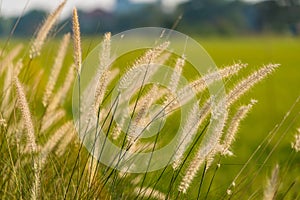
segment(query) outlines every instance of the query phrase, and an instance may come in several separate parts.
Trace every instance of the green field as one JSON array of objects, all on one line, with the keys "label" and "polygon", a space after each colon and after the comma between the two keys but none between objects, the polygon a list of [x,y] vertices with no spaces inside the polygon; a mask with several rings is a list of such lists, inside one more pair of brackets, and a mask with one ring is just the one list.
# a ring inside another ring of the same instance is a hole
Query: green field
[{"label": "green field", "polygon": [[[300,153],[296,154],[291,147],[296,131],[300,126],[300,103],[295,103],[300,94],[300,38],[272,36],[261,36],[257,37],[217,38],[195,38],[207,51],[220,69],[237,62],[248,63],[248,67],[232,78],[224,80],[227,92],[235,83],[261,67],[270,63],[277,63],[282,64],[276,71],[248,92],[236,103],[230,113],[231,118],[236,108],[241,105],[248,104],[251,98],[259,101],[241,125],[236,140],[232,147],[234,157],[216,157],[214,163],[202,177],[203,168],[200,169],[187,194],[177,196],[176,189],[179,180],[176,180],[170,196],[171,199],[197,199],[200,183],[202,183],[200,196],[202,200],[207,194],[207,199],[230,199],[225,192],[235,177],[244,166],[246,167],[237,180],[232,199],[262,199],[267,180],[276,164],[280,166],[278,191],[276,199],[299,199],[300,175]],[[134,188],[129,184],[137,174],[130,175],[120,180],[117,188],[110,187],[111,182],[105,183],[102,176],[106,168],[100,164],[98,170],[97,179],[92,187],[85,183],[87,175],[84,170],[88,153],[84,148],[78,153],[80,146],[78,138],[74,138],[65,153],[60,157],[53,153],[49,156],[49,160],[42,172],[41,185],[41,199],[63,199],[67,186],[70,182],[67,198],[88,199],[94,197],[112,199],[130,199]],[[66,117],[46,132],[42,134],[37,131],[46,110],[41,103],[43,94],[59,44],[58,39],[48,42],[42,51],[41,56],[31,61],[28,57],[27,41],[13,39],[5,50],[11,50],[17,43],[24,43],[24,47],[18,58],[23,58],[24,67],[19,77],[23,84],[27,85],[26,94],[33,117],[37,139],[41,144],[45,144],[54,131],[65,122],[72,119],[72,91],[68,92],[66,98],[60,106],[67,111]],[[15,141],[10,141],[9,126],[15,126],[18,121],[14,122],[14,116],[19,119],[21,115],[17,108],[11,116],[7,127],[0,127],[1,157],[0,161],[1,175],[8,174],[14,178],[10,181],[6,178],[0,179],[0,197],[11,199],[29,198],[33,180],[33,173],[30,155],[23,155]],[[62,86],[68,70],[73,60],[73,51],[70,43],[66,58],[55,88],[55,93]],[[156,188],[166,194],[169,190],[172,176],[172,170],[168,168]],[[101,38],[82,38],[82,53],[85,58]],[[147,174],[144,186],[153,182],[158,178],[160,171]],[[3,100],[6,92],[3,88],[6,73],[0,75],[1,103]],[[246,164],[252,154],[267,137],[265,142],[251,160]],[[34,86],[36,80],[40,81],[33,96],[29,88]],[[209,193],[206,192],[212,179],[213,181]],[[17,163],[23,159],[27,160],[23,165]],[[43,76],[38,77],[40,70],[44,70]],[[218,163],[222,164],[219,169],[215,170]],[[100,185],[105,185],[104,189],[99,190]],[[70,175],[73,169],[74,177]],[[0,110],[1,116],[4,110]],[[21,142],[25,140],[23,135]],[[2,49],[5,44],[1,43]],[[17,62],[17,57],[13,63]],[[180,174],[178,179],[182,179]],[[1,62],[5,59],[4,55]],[[276,130],[269,134],[274,129]]]},{"label": "green field", "polygon": [[[248,93],[246,98],[254,98],[258,100],[258,103],[242,125],[236,142],[234,145],[235,158],[224,161],[229,164],[228,168],[238,170],[247,160],[260,143],[272,130],[276,125],[280,124],[286,114],[295,102],[300,93],[299,87],[300,85],[300,60],[299,56],[300,44],[299,38],[281,37],[252,37],[250,38],[215,38],[201,39],[197,40],[202,44],[212,57],[218,66],[226,65],[239,60],[249,64],[249,68],[255,69],[259,66],[270,63],[280,63],[281,67],[272,75]],[[283,140],[272,154],[266,165],[261,173],[262,178],[271,171],[275,163],[285,163],[289,154],[290,143],[296,130],[299,125],[299,105],[298,103],[283,124],[268,147],[265,153],[269,153],[276,142],[281,135],[286,134]],[[261,158],[257,161],[252,163],[257,168],[262,162]],[[294,174],[299,179],[299,171]],[[297,166],[298,158],[295,162],[295,168]],[[253,197],[254,200],[259,197]]]},{"label": "green field", "polygon": [[[241,61],[249,64],[249,69],[256,69],[260,66],[270,63],[278,63],[282,65],[280,67],[275,73],[253,89],[249,93],[247,98],[254,98],[259,101],[245,123],[240,132],[242,141],[245,137],[245,145],[250,140],[259,140],[265,136],[274,126],[275,124],[279,123],[300,94],[299,86],[300,86],[299,72],[300,68],[300,59],[298,53],[300,49],[300,42],[299,38],[281,37],[260,37],[256,38],[252,38],[231,38],[227,39],[221,38],[209,39],[200,39],[198,40],[209,53],[218,66],[230,65],[233,62]],[[249,134],[254,131],[256,133]],[[294,125],[299,125],[299,122]]]}]

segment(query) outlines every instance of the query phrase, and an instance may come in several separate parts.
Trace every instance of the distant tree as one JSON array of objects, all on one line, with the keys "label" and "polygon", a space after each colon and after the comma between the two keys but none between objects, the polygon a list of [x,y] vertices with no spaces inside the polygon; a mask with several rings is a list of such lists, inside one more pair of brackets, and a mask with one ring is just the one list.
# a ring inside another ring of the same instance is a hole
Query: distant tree
[{"label": "distant tree", "polygon": [[[179,16],[183,16],[176,29],[183,31],[188,34],[219,34],[223,35],[257,33],[272,32],[283,33],[290,32],[295,35],[300,34],[300,0],[269,0],[260,2],[256,4],[248,3],[241,0],[191,0],[181,4],[171,13],[165,13],[162,7],[161,1],[151,4],[136,4],[130,1],[118,0],[119,6],[114,11],[109,12],[98,9],[88,12],[78,11],[80,21],[82,34],[87,35],[98,35],[107,32],[117,33],[132,28],[148,26],[162,26],[171,29]],[[23,16],[20,21],[15,31],[14,35],[20,37],[31,37],[46,15],[46,12],[33,10]],[[2,17],[0,21],[0,36],[8,35],[18,18],[9,18],[7,19]],[[58,34],[62,34],[71,31],[71,21],[70,17],[59,23],[57,30],[59,30]]]},{"label": "distant tree", "polygon": [[270,1],[266,1],[256,4],[255,7],[257,10],[258,15],[257,22],[261,25],[261,29],[269,31],[282,32],[290,31],[294,34],[298,34],[296,27],[299,22],[300,24],[300,1],[296,0],[268,0]]},{"label": "distant tree", "polygon": [[231,34],[235,32],[242,32],[247,29],[247,27],[245,11],[247,4],[243,2],[239,1],[212,0],[203,0],[199,1],[197,0],[193,0],[187,2],[180,5],[177,10],[177,14],[182,13],[183,15],[183,19],[181,25],[185,30],[191,28],[195,32],[201,33],[205,34],[215,32],[221,34]]},{"label": "distant tree", "polygon": [[[16,28],[14,35],[21,37],[25,37],[32,36],[37,29],[38,27],[47,15],[47,13],[43,11],[33,10],[24,15],[21,19],[17,27]],[[17,18],[13,20],[12,26],[17,22]]]}]

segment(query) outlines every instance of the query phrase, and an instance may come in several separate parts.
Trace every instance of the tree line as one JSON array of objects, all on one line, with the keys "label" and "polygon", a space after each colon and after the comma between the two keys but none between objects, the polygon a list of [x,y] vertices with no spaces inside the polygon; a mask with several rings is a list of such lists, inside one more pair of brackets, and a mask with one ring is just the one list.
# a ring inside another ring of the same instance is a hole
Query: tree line
[{"label": "tree line", "polygon": [[[177,6],[175,10],[171,12],[165,12],[162,6],[155,4],[145,4],[141,7],[128,12],[119,13],[116,11],[109,12],[98,9],[87,12],[79,11],[79,14],[82,33],[88,35],[96,35],[100,33],[109,32],[115,33],[132,28],[148,26],[157,26],[169,28],[174,28],[185,33],[190,34],[210,35],[213,34],[220,35],[255,34],[263,34],[267,33],[300,35],[300,0],[270,0],[252,4],[237,0],[191,0]],[[21,37],[25,37],[32,36],[42,20],[48,14],[43,11],[34,10],[25,14],[20,20],[14,32],[14,36]],[[1,17],[0,24],[0,35],[5,36],[9,34],[18,20],[18,17],[7,18]],[[71,18],[66,18],[60,22],[53,34],[62,34],[71,30]]]}]

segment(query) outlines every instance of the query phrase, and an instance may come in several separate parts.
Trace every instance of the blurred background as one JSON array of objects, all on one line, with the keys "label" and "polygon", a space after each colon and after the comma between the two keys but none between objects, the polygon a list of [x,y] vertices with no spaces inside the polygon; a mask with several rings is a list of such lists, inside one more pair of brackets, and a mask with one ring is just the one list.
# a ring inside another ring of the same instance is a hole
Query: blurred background
[{"label": "blurred background", "polygon": [[[241,133],[244,141],[258,141],[266,135],[282,118],[300,94],[299,88],[300,84],[300,0],[186,0],[68,0],[62,14],[59,23],[51,33],[52,38],[71,31],[72,23],[71,16],[74,6],[79,10],[79,17],[82,35],[83,55],[87,54],[102,38],[104,32],[111,32],[115,34],[133,28],[149,26],[157,26],[175,29],[197,40],[211,56],[219,68],[240,61],[249,64],[248,71],[252,71],[265,64],[272,63],[280,63],[281,67],[263,83],[254,88],[246,97],[247,101],[251,98],[255,98],[259,100],[256,110],[249,117]],[[28,38],[32,38],[49,12],[54,10],[62,0],[43,1],[39,0],[1,0],[0,5],[0,43],[11,38],[20,38],[20,42],[29,42]],[[58,42],[49,43],[47,50],[50,53],[58,48]],[[292,135],[287,140],[288,149]],[[250,149],[247,145],[238,148]],[[71,51],[68,59],[73,60]],[[50,58],[45,61],[46,67]],[[243,74],[237,78],[243,78]],[[254,132],[256,134],[248,134]]]},{"label": "blurred background", "polygon": [[[296,36],[300,34],[300,0],[249,0],[245,1],[237,0],[104,0],[98,1],[90,0],[80,1],[78,0],[68,1],[58,27],[60,35],[71,30],[70,18],[71,10],[75,5],[79,10],[82,35],[95,35],[109,31],[115,33],[132,28],[147,26],[157,26],[169,28],[174,28],[187,34],[200,35],[204,36],[208,35],[233,36],[237,35],[282,34]],[[20,2],[15,0],[1,0],[1,7],[0,34],[2,36],[9,34],[19,17],[22,17],[13,34],[18,37],[24,37],[31,36],[49,11],[53,10],[60,2],[57,0],[51,1],[29,0]]]},{"label": "blurred background", "polygon": [[[260,143],[276,125],[281,124],[274,134],[274,139],[267,144],[263,153],[266,157],[259,157],[252,164],[256,170],[267,156],[268,163],[264,166],[269,170],[273,167],[273,163],[284,163],[291,150],[291,142],[294,138],[294,134],[300,126],[299,114],[300,103],[294,103],[300,94],[300,0],[172,0],[68,0],[58,25],[52,31],[51,36],[55,37],[71,31],[72,23],[71,16],[73,7],[77,6],[82,34],[83,53],[85,57],[100,40],[105,32],[111,32],[115,34],[133,28],[151,26],[156,26],[175,29],[197,40],[208,52],[219,68],[241,61],[250,65],[237,77],[226,82],[230,87],[235,78],[240,80],[251,72],[268,63],[280,63],[281,67],[269,77],[248,93],[236,104],[240,105],[248,103],[251,98],[257,99],[258,103],[242,125],[239,134],[233,147],[235,156],[222,160],[224,166],[222,176],[217,177],[218,183],[225,180],[227,186],[255,150]],[[62,0],[0,0],[0,44],[9,41],[10,37],[19,39],[23,42],[28,43],[49,12],[55,9]],[[37,72],[42,66],[48,74],[51,69],[46,67],[53,61],[52,57],[58,48],[58,41],[49,43],[45,51],[47,56],[40,58]],[[67,56],[69,61],[72,62],[72,51]],[[273,147],[277,141],[281,142],[274,151]],[[299,176],[299,167],[296,168],[295,177]],[[299,156],[295,162],[299,166]],[[255,187],[261,183],[250,185]],[[290,114],[282,121],[287,113]],[[289,112],[293,104],[294,108]],[[268,157],[269,151],[272,156]]]}]

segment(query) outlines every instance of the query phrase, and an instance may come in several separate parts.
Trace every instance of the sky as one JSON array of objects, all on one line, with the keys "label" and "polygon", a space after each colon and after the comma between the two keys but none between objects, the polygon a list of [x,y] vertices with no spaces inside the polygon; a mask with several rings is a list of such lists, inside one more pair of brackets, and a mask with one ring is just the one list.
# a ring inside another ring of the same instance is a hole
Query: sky
[{"label": "sky", "polygon": [[[59,5],[62,0],[0,0],[0,16],[20,16],[25,8],[25,12],[36,8],[43,9],[49,11],[53,10]],[[91,10],[97,8],[101,8],[107,10],[113,9],[116,0],[68,0],[61,17],[65,17],[70,14],[72,9],[76,6],[79,9],[87,10]],[[188,0],[161,0],[165,6],[170,8],[174,7],[177,3],[182,2]],[[136,2],[150,2],[156,0],[130,0]],[[243,0],[253,2],[260,1],[262,0]]]}]

